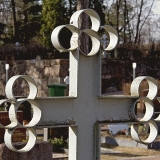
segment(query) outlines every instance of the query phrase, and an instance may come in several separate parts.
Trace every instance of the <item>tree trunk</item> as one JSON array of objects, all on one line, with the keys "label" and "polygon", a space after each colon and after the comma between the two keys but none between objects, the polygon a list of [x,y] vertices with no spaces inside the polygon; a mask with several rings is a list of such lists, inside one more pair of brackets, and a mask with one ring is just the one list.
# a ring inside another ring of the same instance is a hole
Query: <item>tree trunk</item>
[{"label": "tree trunk", "polygon": [[16,43],[18,41],[18,37],[17,28],[16,15],[15,8],[15,4],[14,0],[11,0],[12,7],[13,21],[13,33]]},{"label": "tree trunk", "polygon": [[24,13],[23,11],[24,17],[24,29],[23,27],[24,31],[24,43],[29,43],[29,39],[28,30],[28,23],[27,25],[28,21],[28,10],[26,9],[27,7],[27,3],[29,2],[24,2]]},{"label": "tree trunk", "polygon": [[[88,54],[89,52],[89,37],[85,34],[81,34],[79,42],[81,51],[85,54]],[[79,27],[81,31],[89,27],[89,19],[87,15],[86,14],[82,14],[79,19]],[[77,5],[77,10],[86,9],[89,7],[89,0],[78,0]]]},{"label": "tree trunk", "polygon": [[117,22],[116,27],[117,32],[118,30],[118,36],[119,34],[119,16],[120,4],[121,0],[117,0],[116,3],[117,10],[116,17]]},{"label": "tree trunk", "polygon": [[124,43],[126,43],[126,28],[127,22],[126,24],[127,18],[127,12],[126,14],[127,10],[127,5],[126,0],[124,0]]},{"label": "tree trunk", "polygon": [[141,20],[141,18],[140,20],[142,12],[143,4],[144,6],[143,0],[141,0],[140,11],[138,15],[137,23],[136,30],[136,34],[134,42],[136,44],[138,42],[139,28]]}]

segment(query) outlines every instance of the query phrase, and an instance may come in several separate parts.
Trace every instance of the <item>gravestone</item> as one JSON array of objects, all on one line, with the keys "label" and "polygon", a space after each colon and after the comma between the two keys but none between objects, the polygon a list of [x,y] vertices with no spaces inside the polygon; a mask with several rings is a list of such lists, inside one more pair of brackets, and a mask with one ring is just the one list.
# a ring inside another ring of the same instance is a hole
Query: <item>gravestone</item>
[{"label": "gravestone", "polygon": [[[26,140],[26,129],[24,128],[17,128],[14,133],[12,137],[12,142],[24,142],[22,141]],[[11,123],[10,122],[8,115],[8,112],[4,111],[1,111],[0,114],[0,121],[3,125],[7,125]],[[0,129],[0,143],[4,143],[4,137],[5,129],[1,128]],[[23,123],[23,112],[19,111],[18,113],[17,111],[17,117],[20,123]]]}]

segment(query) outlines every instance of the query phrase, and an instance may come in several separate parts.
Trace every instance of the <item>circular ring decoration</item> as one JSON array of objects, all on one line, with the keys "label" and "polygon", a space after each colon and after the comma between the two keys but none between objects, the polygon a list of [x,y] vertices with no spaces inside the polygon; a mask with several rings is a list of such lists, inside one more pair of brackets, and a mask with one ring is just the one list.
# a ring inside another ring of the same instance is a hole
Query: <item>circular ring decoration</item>
[{"label": "circular ring decoration", "polygon": [[139,143],[141,143],[148,144],[153,142],[156,138],[158,134],[158,128],[156,123],[154,122],[156,121],[151,120],[146,123],[149,125],[150,129],[150,133],[147,139],[146,140],[142,140],[139,138],[138,131],[138,124],[132,124],[131,127],[131,135],[133,139]]},{"label": "circular ring decoration", "polygon": [[[133,118],[137,121],[141,122],[145,122],[149,121],[152,117],[154,112],[154,107],[153,102],[146,97],[143,97],[139,99],[134,102],[131,107],[131,114]],[[141,119],[138,119],[135,113],[136,106],[138,101],[139,101],[142,100],[145,105],[146,109],[146,111],[144,115]]]},{"label": "circular ring decoration", "polygon": [[157,84],[155,79],[151,77],[145,76],[141,76],[136,78],[135,78],[132,83],[131,85],[130,92],[131,90],[131,95],[134,96],[138,96],[139,98],[139,90],[140,84],[143,80],[147,80],[147,81],[149,85],[149,91],[146,97],[150,99],[151,100],[152,100],[156,97],[158,90]]},{"label": "circular ring decoration", "polygon": [[[138,131],[138,124],[133,124],[131,127],[131,135],[133,139],[139,143],[143,143],[148,144],[153,142],[157,136],[158,132],[158,128],[156,122],[154,121],[160,121],[160,115],[155,119],[151,119],[154,113],[154,106],[153,101],[157,95],[158,89],[156,81],[154,78],[146,76],[141,76],[134,79],[131,85],[131,94],[132,96],[136,96],[140,97],[137,101],[133,103],[131,107],[131,116],[136,120],[140,122],[142,122],[149,125],[150,129],[150,133],[147,139],[146,140],[142,140],[139,138]],[[146,108],[146,112],[144,116],[144,117],[139,120],[136,118],[135,111],[134,112],[135,108],[137,102],[138,101],[142,99],[145,104]],[[147,80],[149,87],[148,93],[146,97],[141,97],[139,91],[140,85],[143,80]],[[157,98],[158,101],[160,101],[160,98]]]},{"label": "circular ring decoration", "polygon": [[16,99],[13,94],[13,86],[15,82],[18,78],[22,78],[26,80],[29,86],[30,92],[27,98],[25,99],[35,99],[35,98],[37,94],[38,88],[37,90],[36,82],[30,77],[26,75],[16,75],[18,76],[14,76],[9,79],[6,85],[5,89],[6,95],[8,99],[16,100]]},{"label": "circular ring decoration", "polygon": [[10,124],[5,126],[0,123],[0,128],[3,128],[8,129],[16,127],[18,124],[18,122],[16,114],[16,107],[14,103],[12,105],[11,101],[6,99],[2,100],[0,100],[0,105],[1,105],[6,102],[7,102],[11,103],[9,110],[9,118],[11,122]]},{"label": "circular ring decoration", "polygon": [[[153,119],[157,122],[160,122],[160,113],[157,118]],[[160,104],[160,97],[155,98],[157,99]]]},{"label": "circular ring decoration", "polygon": [[75,27],[79,28],[78,23],[79,23],[78,21],[80,16],[83,12],[85,13],[90,17],[91,21],[92,24],[91,29],[97,32],[99,30],[100,24],[100,18],[98,14],[94,10],[90,9],[85,9],[83,10],[79,10],[72,14],[74,15],[71,16],[70,23],[71,24],[75,26]]},{"label": "circular ring decoration", "polygon": [[[76,26],[70,25],[62,25],[57,27],[53,30],[53,31],[51,35],[51,39],[53,46],[59,50],[61,52],[65,52],[75,50],[78,46],[78,28],[74,27]],[[75,39],[74,43],[71,43],[71,47],[68,49],[65,48],[60,44],[59,39],[59,35],[61,31],[64,27],[65,28],[69,29],[72,33],[71,42],[73,41],[72,37],[74,37],[74,41]]]},{"label": "circular ring decoration", "polygon": [[12,136],[14,132],[15,129],[6,129],[4,137],[4,140],[7,147],[11,150],[15,152],[19,152],[21,153],[30,151],[34,146],[36,142],[37,137],[36,132],[34,128],[28,128],[29,135],[29,139],[25,147],[21,149],[17,150],[12,144]]},{"label": "circular ring decoration", "polygon": [[87,54],[85,54],[80,50],[83,55],[88,56],[92,56],[97,54],[99,50],[100,46],[100,40],[98,35],[95,31],[88,29],[84,29],[86,30],[82,30],[84,31],[80,33],[82,34],[84,32],[85,33],[91,38],[92,44],[92,48],[89,54],[85,55]]},{"label": "circular ring decoration", "polygon": [[[100,18],[98,14],[94,10],[90,9],[86,9],[82,10],[79,10],[77,11],[71,16],[70,21],[70,25],[64,25],[56,27],[53,31],[51,36],[51,40],[54,47],[61,52],[66,52],[76,50],[74,49],[80,50],[80,48],[78,42],[79,37],[83,32],[87,34],[91,39],[92,43],[92,48],[89,54],[85,54],[81,51],[80,51],[83,55],[88,56],[92,56],[96,55],[99,51],[100,47],[100,38],[97,32],[100,28]],[[59,33],[64,27],[68,28],[72,33],[72,38],[71,36],[70,43],[71,47],[68,49],[65,48],[60,44],[59,39]],[[104,50],[108,51],[114,49],[114,48],[117,44],[118,40],[118,34],[114,28],[110,26],[107,25],[102,27],[103,28],[108,32],[110,37],[110,41],[109,46]],[[91,28],[89,29],[80,30],[79,27],[79,18],[82,13],[86,13],[89,17],[91,21]]]},{"label": "circular ring decoration", "polygon": [[25,99],[27,100],[23,99],[24,100],[21,99],[17,101],[19,102],[17,108],[18,110],[18,108],[22,103],[26,101],[29,102],[33,110],[33,116],[31,120],[28,124],[24,125],[23,125],[19,123],[19,125],[24,127],[25,128],[32,127],[36,125],[40,120],[41,116],[41,111],[39,107],[38,103],[33,100]]},{"label": "circular ring decoration", "polygon": [[[37,88],[36,83],[31,77],[24,75],[17,75],[19,76],[14,76],[8,80],[5,90],[6,92],[7,100],[0,100],[0,104],[7,102],[11,103],[11,105],[9,109],[9,118],[11,122],[9,125],[5,126],[4,127],[1,123],[0,126],[0,127],[5,128],[5,132],[4,139],[6,146],[11,150],[17,152],[27,152],[33,148],[36,142],[36,132],[33,127],[32,129],[31,127],[35,126],[40,120],[41,116],[41,111],[38,104],[34,100],[37,94],[38,89]],[[16,128],[20,128],[19,127],[23,128],[27,128],[29,132],[29,138],[28,142],[24,148],[17,150],[12,144],[12,136]],[[33,116],[29,124],[24,125],[20,124],[17,118],[17,113],[16,115],[19,106],[26,101],[28,101],[30,104],[33,110]],[[18,78],[22,78],[26,80],[29,86],[30,92],[27,98],[23,99],[16,99],[13,94],[13,86],[15,82]]]},{"label": "circular ring decoration", "polygon": [[105,51],[109,51],[115,48],[118,42],[118,32],[112,27],[108,25],[103,26],[100,28],[103,28],[109,35],[109,37],[110,41],[108,46],[106,46],[108,47],[103,50]]}]

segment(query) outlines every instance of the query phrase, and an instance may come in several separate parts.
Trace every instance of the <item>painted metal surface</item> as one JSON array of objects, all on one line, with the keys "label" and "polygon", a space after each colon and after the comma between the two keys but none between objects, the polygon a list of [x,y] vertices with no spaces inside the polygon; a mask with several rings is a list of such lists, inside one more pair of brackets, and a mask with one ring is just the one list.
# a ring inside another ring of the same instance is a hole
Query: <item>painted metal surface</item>
[{"label": "painted metal surface", "polygon": [[[20,126],[15,116],[17,107],[21,100],[15,100],[12,91],[8,92],[13,85],[15,80],[20,77],[14,77],[9,80],[6,87],[7,96],[13,105],[10,110],[9,113],[11,117],[11,126],[0,126],[6,128],[5,140],[7,145],[11,150],[21,152],[27,151],[32,148],[36,136],[32,126],[44,128],[58,126],[69,126],[69,160],[96,160],[100,159],[100,123],[110,123],[133,122],[137,121],[135,114],[133,111],[135,101],[139,98],[139,94],[137,86],[144,78],[148,80],[150,87],[156,88],[156,84],[152,81],[153,79],[149,77],[145,77],[135,80],[132,85],[131,90],[132,96],[108,96],[106,97],[101,95],[100,83],[101,79],[101,64],[99,51],[100,43],[100,39],[97,32],[100,28],[100,19],[96,12],[90,9],[86,9],[75,12],[72,16],[69,24],[67,25],[59,26],[53,30],[51,37],[52,42],[55,48],[56,48],[61,52],[63,51],[70,52],[70,75],[69,96],[65,97],[39,98],[35,98],[37,90],[34,81],[30,78],[26,76],[20,76],[28,82],[30,89],[30,94],[26,100],[30,102],[35,111],[35,119],[23,127],[29,128],[30,136],[29,144],[24,148],[20,150],[17,150],[12,146],[10,138],[15,127]],[[87,33],[91,38],[92,44],[92,48],[89,54],[85,55],[79,48],[78,41],[78,37],[83,32]],[[67,28],[72,32],[72,36],[70,40],[71,45],[69,49],[64,48],[59,41],[59,34],[63,28]],[[78,27],[78,17],[84,12],[90,17],[92,24],[90,29],[80,31]],[[108,46],[105,50],[111,50],[116,46],[118,39],[116,30],[110,26],[102,26],[109,34],[110,38],[110,42]],[[138,136],[135,125],[133,125],[132,130],[133,138],[142,143],[151,142],[153,136],[150,136],[149,140],[145,141],[141,141]],[[149,120],[149,125],[154,132],[157,129],[155,123]],[[143,99],[148,98],[152,101],[153,99],[151,91],[150,91],[148,96]],[[152,117],[148,112],[147,121]],[[142,121],[146,121],[145,117]],[[150,113],[153,113],[152,108]],[[148,105],[152,105],[150,102]],[[40,107],[36,104],[40,104]],[[36,99],[36,102],[33,100]]]},{"label": "painted metal surface", "polygon": [[[71,46],[68,50],[60,44],[58,36],[63,26],[60,26],[54,29],[52,33],[51,39],[54,46],[56,48],[60,51],[70,51],[70,68],[69,97],[65,97],[57,99],[36,99],[41,104],[42,112],[42,118],[38,125],[71,125],[68,123],[73,121],[72,125],[69,130],[69,160],[94,160],[99,159],[100,155],[99,147],[100,143],[99,141],[100,133],[100,123],[113,122],[124,122],[133,121],[128,114],[128,110],[130,106],[135,99],[135,97],[130,97],[120,96],[120,98],[116,97],[107,98],[101,97],[100,82],[100,68],[101,66],[99,50],[100,46],[100,38],[97,33],[100,28],[100,19],[96,12],[90,9],[86,9],[75,12],[72,16],[70,22],[70,26],[75,29],[75,34],[72,35],[70,42]],[[81,51],[78,43],[78,39],[82,32],[85,32],[91,38],[92,44],[92,48],[88,55],[86,55]],[[116,46],[118,39],[116,30],[110,26],[103,26],[102,28],[106,30],[109,34],[110,38],[110,42],[108,46],[105,50],[111,50]],[[91,28],[80,31],[78,27],[78,20],[80,15],[85,12],[91,19]],[[70,29],[69,25],[65,25],[66,29],[67,28],[73,33],[73,30]]]},{"label": "painted metal surface", "polygon": [[[35,82],[31,77],[23,75],[17,75],[19,76],[14,76],[11,78],[9,80],[6,85],[5,89],[6,93],[6,97],[9,99],[4,100],[0,100],[0,104],[7,102],[8,102],[11,104],[9,110],[9,118],[11,122],[10,124],[6,126],[0,125],[0,127],[5,128],[5,132],[4,139],[6,146],[11,150],[17,152],[26,152],[30,150],[34,147],[37,138],[35,129],[34,128],[35,125],[40,121],[41,115],[41,111],[37,102],[34,101],[35,98],[37,93],[37,87]],[[21,149],[16,149],[12,144],[12,136],[15,130],[16,129],[20,127],[21,128],[26,128],[28,129],[29,137],[27,144]],[[17,118],[17,112],[20,105],[27,100],[30,104],[33,110],[33,116],[31,120],[28,124],[25,125],[21,124],[20,123]],[[16,80],[18,79],[21,78],[25,79],[29,86],[30,92],[27,98],[25,99],[16,99],[14,95],[13,94],[13,86]]]},{"label": "painted metal surface", "polygon": [[[153,142],[156,138],[158,134],[158,127],[156,123],[160,121],[160,115],[155,119],[152,118],[154,114],[154,107],[153,100],[156,99],[159,101],[160,99],[156,97],[157,95],[158,90],[158,86],[156,81],[154,78],[146,76],[142,76],[135,78],[132,83],[131,86],[130,91],[131,89],[131,95],[134,95],[139,97],[139,99],[138,99],[132,104],[131,109],[131,114],[134,119],[139,122],[138,124],[133,124],[131,127],[131,135],[133,139],[139,143],[141,143],[148,144]],[[140,122],[145,124],[149,125],[150,129],[150,132],[148,138],[144,140],[140,139],[140,137],[138,133],[138,128],[139,126]],[[144,116],[140,119],[138,119],[135,113],[135,110],[137,102],[141,100],[145,105],[146,110]],[[139,91],[140,85],[142,81],[144,81],[145,79],[148,83],[149,88],[146,97],[141,97]]]}]

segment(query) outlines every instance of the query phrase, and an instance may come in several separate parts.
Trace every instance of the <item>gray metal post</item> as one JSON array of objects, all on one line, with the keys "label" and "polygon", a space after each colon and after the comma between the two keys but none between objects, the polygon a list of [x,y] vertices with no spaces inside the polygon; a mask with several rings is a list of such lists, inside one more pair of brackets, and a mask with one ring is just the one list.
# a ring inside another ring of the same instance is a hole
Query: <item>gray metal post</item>
[{"label": "gray metal post", "polygon": [[6,74],[6,84],[8,80],[8,76],[9,64],[5,64]]},{"label": "gray metal post", "polygon": [[132,63],[133,71],[133,81],[135,79],[136,75],[135,75],[136,63]]}]

